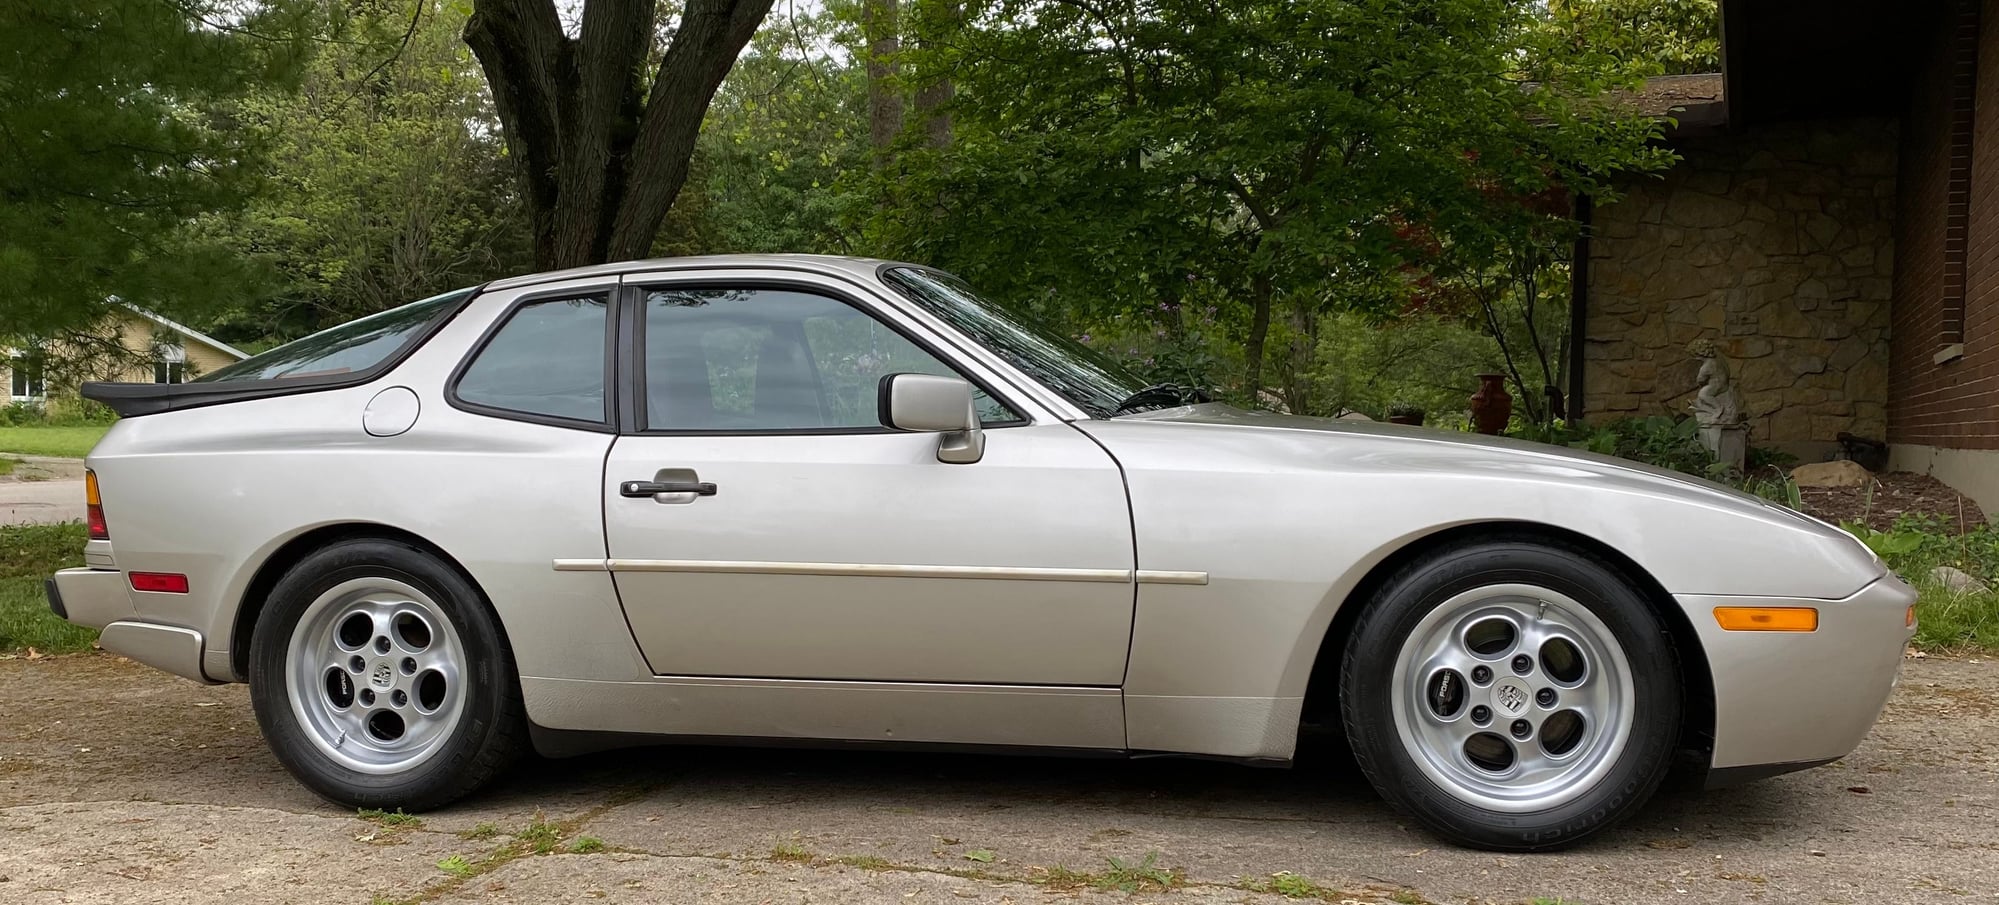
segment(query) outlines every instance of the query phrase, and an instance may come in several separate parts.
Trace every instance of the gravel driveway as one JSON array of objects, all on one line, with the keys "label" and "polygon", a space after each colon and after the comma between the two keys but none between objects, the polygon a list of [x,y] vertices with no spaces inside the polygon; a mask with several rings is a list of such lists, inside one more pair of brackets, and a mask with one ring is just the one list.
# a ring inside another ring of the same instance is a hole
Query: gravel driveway
[{"label": "gravel driveway", "polygon": [[[1241,889],[1273,882],[1334,902],[1527,902],[1539,897],[1577,903],[1774,903],[1999,902],[1999,663],[1912,660],[1883,721],[1859,752],[1837,764],[1724,792],[1667,791],[1636,819],[1574,852],[1506,857],[1449,848],[1416,831],[1379,802],[1333,744],[1290,771],[1191,761],[1054,760],[935,754],[657,748],[524,764],[504,786],[410,825],[362,818],[323,803],[292,782],[263,748],[242,686],[202,687],[109,657],[0,660],[0,902],[236,903],[405,902],[1026,903],[1039,902],[1284,903],[1283,895]],[[1176,888],[1161,891],[1144,876],[1172,870]],[[1138,892],[1099,892],[1122,881]]]}]

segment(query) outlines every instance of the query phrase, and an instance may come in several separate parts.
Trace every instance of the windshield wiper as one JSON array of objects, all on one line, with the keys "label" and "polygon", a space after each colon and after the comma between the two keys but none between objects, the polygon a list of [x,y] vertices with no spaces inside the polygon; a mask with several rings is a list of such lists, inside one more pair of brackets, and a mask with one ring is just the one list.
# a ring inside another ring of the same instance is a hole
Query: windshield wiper
[{"label": "windshield wiper", "polygon": [[1213,401],[1208,393],[1196,387],[1170,383],[1161,383],[1145,387],[1134,392],[1121,401],[1113,411],[1114,415],[1137,411],[1143,408],[1157,408]]}]

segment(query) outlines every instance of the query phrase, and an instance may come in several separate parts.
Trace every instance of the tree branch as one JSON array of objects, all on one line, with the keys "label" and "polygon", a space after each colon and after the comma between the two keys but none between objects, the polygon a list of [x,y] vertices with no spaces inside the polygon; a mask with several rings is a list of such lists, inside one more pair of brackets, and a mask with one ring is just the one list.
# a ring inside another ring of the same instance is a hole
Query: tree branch
[{"label": "tree branch", "polygon": [[627,192],[614,220],[605,260],[622,260],[645,256],[666,214],[684,184],[703,115],[726,74],[771,7],[773,0],[690,0],[655,76],[642,116],[640,130],[630,152]]}]

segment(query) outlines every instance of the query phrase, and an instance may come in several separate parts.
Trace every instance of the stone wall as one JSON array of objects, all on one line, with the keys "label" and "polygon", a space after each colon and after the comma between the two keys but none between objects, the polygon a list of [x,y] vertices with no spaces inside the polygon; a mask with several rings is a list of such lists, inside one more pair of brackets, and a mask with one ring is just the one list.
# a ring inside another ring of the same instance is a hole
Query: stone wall
[{"label": "stone wall", "polygon": [[1685,414],[1693,393],[1697,363],[1684,350],[1698,336],[1715,340],[1734,370],[1751,423],[1752,441],[1816,459],[1842,430],[1881,440],[1885,435],[1897,137],[1893,119],[1767,125],[1742,134],[1678,141],[1682,161],[1661,178],[1641,181],[1619,202],[1597,208],[1591,245],[1585,345],[1584,414],[1590,420],[1636,415]]}]

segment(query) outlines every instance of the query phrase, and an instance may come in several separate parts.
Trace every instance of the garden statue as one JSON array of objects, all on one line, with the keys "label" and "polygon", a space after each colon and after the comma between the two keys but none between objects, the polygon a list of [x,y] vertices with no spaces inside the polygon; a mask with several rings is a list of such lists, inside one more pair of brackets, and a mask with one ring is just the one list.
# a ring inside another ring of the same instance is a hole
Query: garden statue
[{"label": "garden statue", "polygon": [[1742,471],[1746,469],[1747,449],[1747,427],[1740,396],[1734,385],[1727,363],[1711,339],[1699,338],[1689,344],[1687,352],[1701,361],[1697,376],[1698,388],[1691,407],[1698,426],[1701,442],[1721,463]]}]

